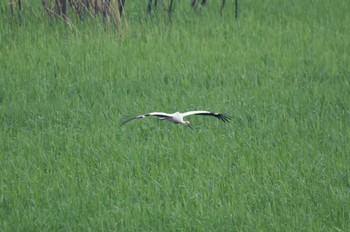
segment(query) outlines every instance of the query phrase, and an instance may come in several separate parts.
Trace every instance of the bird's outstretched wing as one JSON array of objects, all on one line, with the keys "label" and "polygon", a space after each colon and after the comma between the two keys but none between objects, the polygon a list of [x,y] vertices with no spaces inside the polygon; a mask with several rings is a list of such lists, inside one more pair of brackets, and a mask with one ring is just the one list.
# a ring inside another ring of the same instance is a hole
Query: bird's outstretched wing
[{"label": "bird's outstretched wing", "polygon": [[212,112],[206,111],[188,111],[190,112],[186,112],[182,114],[183,116],[184,117],[192,115],[200,115],[209,116],[213,116],[224,122],[229,122],[231,119],[231,117],[227,115],[219,113]]},{"label": "bird's outstretched wing", "polygon": [[121,122],[120,125],[121,126],[122,126],[130,121],[135,119],[139,119],[151,116],[154,116],[162,118],[167,118],[171,117],[171,115],[166,113],[160,112],[151,112],[153,113],[142,114],[144,115],[139,115],[134,117],[128,118]]}]

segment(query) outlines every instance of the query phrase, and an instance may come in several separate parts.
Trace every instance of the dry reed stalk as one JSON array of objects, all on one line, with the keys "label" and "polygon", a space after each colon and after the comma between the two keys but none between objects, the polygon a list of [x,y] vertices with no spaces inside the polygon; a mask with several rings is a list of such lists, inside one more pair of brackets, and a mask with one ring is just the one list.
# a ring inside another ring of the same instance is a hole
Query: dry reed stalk
[{"label": "dry reed stalk", "polygon": [[238,0],[235,0],[235,19],[239,18],[238,17]]},{"label": "dry reed stalk", "polygon": [[54,10],[53,10],[55,13],[55,15],[59,15],[60,17],[61,13],[61,5],[60,7],[61,3],[60,5],[60,0],[55,0],[54,3]]},{"label": "dry reed stalk", "polygon": [[47,13],[46,1],[44,0],[40,1],[42,2],[42,5],[43,15],[46,11]]},{"label": "dry reed stalk", "polygon": [[121,5],[119,5],[119,9],[120,19],[121,17],[122,16],[123,16],[125,25],[125,28],[128,28],[127,17],[126,11],[125,8],[125,0],[119,0],[119,4],[123,4]]},{"label": "dry reed stalk", "polygon": [[112,17],[113,21],[117,28],[119,32],[122,32],[122,26],[121,19],[120,15],[119,8],[118,0],[114,0],[116,1],[113,1],[112,6],[112,13],[113,11]]},{"label": "dry reed stalk", "polygon": [[102,7],[102,13],[104,17],[108,17],[106,16],[110,14],[110,1],[108,0],[103,0]]},{"label": "dry reed stalk", "polygon": [[149,0],[147,8],[147,13],[150,14],[152,9],[152,0]]},{"label": "dry reed stalk", "polygon": [[10,0],[10,12],[12,18],[13,16],[13,0]]},{"label": "dry reed stalk", "polygon": [[173,0],[170,0],[170,3],[168,9],[168,14],[170,21],[171,19],[171,17],[173,9]]},{"label": "dry reed stalk", "polygon": [[88,11],[89,11],[90,4],[88,0],[82,0],[82,4],[84,8]]},{"label": "dry reed stalk", "polygon": [[21,0],[18,0],[18,8],[20,12],[22,9],[22,5]]},{"label": "dry reed stalk", "polygon": [[162,9],[164,13],[166,10],[166,5],[164,1],[165,0],[162,0],[161,4],[162,2]]},{"label": "dry reed stalk", "polygon": [[[152,2],[154,1],[150,0],[149,0],[147,6],[147,12],[149,15],[152,11]],[[164,12],[168,10],[165,8],[167,8],[165,3],[164,0],[161,0],[162,11]],[[156,0],[154,2],[154,8],[157,8],[158,4],[158,1]]]},{"label": "dry reed stalk", "polygon": [[92,17],[94,17],[94,15],[92,11],[90,11],[90,4],[88,0],[84,0],[86,1],[83,1],[82,7],[83,7],[85,12]]},{"label": "dry reed stalk", "polygon": [[125,0],[119,0],[119,13],[120,15],[125,13],[125,7],[124,9],[125,4]]},{"label": "dry reed stalk", "polygon": [[95,14],[96,16],[99,12],[99,7],[98,0],[94,0],[94,8]]},{"label": "dry reed stalk", "polygon": [[66,14],[67,9],[66,8],[66,0],[61,0],[61,10],[63,17],[63,18],[65,21],[67,17]]},{"label": "dry reed stalk", "polygon": [[222,2],[220,10],[220,16],[222,16],[222,12],[225,5],[225,0],[222,0]]}]

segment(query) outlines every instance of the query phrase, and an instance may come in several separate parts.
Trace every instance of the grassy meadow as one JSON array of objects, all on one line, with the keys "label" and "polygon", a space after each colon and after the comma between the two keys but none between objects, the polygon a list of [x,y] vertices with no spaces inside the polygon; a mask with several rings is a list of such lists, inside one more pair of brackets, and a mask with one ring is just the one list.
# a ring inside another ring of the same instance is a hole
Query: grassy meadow
[{"label": "grassy meadow", "polygon": [[[171,21],[159,8],[149,16],[145,12],[146,1],[126,1],[127,16],[117,28],[111,21],[90,17],[80,19],[71,14],[69,23],[43,14],[40,6],[24,4],[22,14],[11,17],[7,0],[1,2],[0,33],[0,231],[337,231],[350,231],[350,217],[350,5],[347,0],[239,1],[238,20],[234,19],[234,1],[227,1],[221,18],[219,13],[220,1],[209,1],[206,7],[193,11],[188,1],[176,1]],[[207,110],[225,113],[233,117],[230,124],[225,124],[212,117],[188,116],[194,130],[152,118],[133,121],[120,128],[119,122],[127,117],[154,111],[172,111]]]}]

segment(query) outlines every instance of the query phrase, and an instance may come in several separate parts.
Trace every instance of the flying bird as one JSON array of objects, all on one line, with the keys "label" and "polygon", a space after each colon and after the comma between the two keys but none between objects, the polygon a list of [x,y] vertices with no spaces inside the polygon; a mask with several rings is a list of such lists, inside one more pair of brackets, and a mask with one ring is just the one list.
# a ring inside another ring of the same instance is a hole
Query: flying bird
[{"label": "flying bird", "polygon": [[184,113],[176,112],[172,114],[165,113],[161,112],[154,112],[136,116],[134,117],[129,118],[121,122],[120,126],[122,126],[130,121],[135,119],[139,119],[151,116],[159,117],[162,120],[167,120],[176,124],[178,124],[179,123],[189,127],[189,128],[193,129],[189,121],[184,121],[184,117],[192,115],[196,115],[211,116],[215,117],[220,120],[224,122],[229,122],[230,120],[232,118],[228,116],[220,113],[216,113],[207,111],[190,111]]}]

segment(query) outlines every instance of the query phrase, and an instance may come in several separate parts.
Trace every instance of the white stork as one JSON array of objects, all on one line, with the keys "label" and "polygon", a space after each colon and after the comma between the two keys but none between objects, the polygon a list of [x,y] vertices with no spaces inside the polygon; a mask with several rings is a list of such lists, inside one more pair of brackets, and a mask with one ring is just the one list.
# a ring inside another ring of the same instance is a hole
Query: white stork
[{"label": "white stork", "polygon": [[136,116],[134,117],[129,118],[121,122],[120,126],[122,126],[131,120],[143,118],[151,116],[159,117],[162,120],[167,120],[176,124],[180,123],[192,129],[193,129],[189,121],[184,121],[184,117],[192,115],[196,115],[213,116],[223,121],[224,122],[229,122],[231,118],[231,117],[228,116],[223,114],[206,111],[191,111],[183,113],[177,112],[171,114],[160,112],[154,112]]}]

